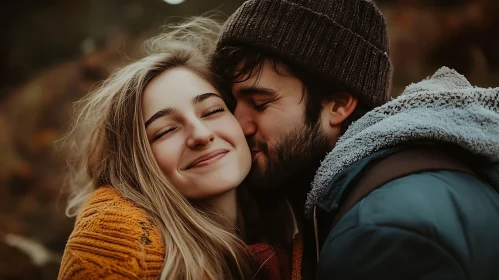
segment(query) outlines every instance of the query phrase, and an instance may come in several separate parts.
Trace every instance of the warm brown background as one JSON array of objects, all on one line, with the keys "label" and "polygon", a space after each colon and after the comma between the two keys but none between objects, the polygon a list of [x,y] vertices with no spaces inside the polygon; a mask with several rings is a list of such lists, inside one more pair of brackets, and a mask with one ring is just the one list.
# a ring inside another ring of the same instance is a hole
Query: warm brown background
[{"label": "warm brown background", "polygon": [[[65,172],[63,160],[54,150],[54,141],[61,138],[66,130],[73,102],[84,95],[99,81],[106,78],[114,68],[138,57],[140,43],[147,37],[158,33],[168,17],[197,15],[216,9],[229,14],[241,4],[243,0],[188,0],[178,5],[169,5],[160,0],[41,0],[3,1],[0,5],[0,27],[2,31],[0,50],[0,279],[56,279],[58,262],[74,220],[64,217],[65,196],[60,191]],[[499,86],[499,0],[429,0],[425,1],[407,0],[379,0],[378,3],[388,22],[391,50],[391,59],[395,68],[392,94],[397,95],[410,83],[421,80],[443,65],[457,69],[474,84],[482,86]],[[18,248],[25,245],[28,251],[37,253],[35,260]]]}]

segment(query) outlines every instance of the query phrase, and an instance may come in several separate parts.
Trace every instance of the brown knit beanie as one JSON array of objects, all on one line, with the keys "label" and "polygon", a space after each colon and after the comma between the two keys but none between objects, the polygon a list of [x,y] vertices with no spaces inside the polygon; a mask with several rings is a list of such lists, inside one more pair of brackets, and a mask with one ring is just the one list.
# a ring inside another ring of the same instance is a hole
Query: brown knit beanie
[{"label": "brown knit beanie", "polygon": [[354,91],[366,106],[373,107],[381,105],[388,101],[391,75],[391,66],[388,56],[388,40],[386,32],[386,24],[382,15],[373,2],[366,0],[248,0],[227,20],[224,26],[216,49],[221,50],[224,46],[235,46],[242,45],[264,50],[271,53],[286,62],[301,65],[311,72],[322,76],[349,88]]}]

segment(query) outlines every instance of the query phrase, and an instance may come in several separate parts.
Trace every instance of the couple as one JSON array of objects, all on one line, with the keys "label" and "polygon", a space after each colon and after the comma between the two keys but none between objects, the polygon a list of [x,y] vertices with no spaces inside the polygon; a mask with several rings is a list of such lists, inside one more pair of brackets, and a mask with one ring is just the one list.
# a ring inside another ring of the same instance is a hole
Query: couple
[{"label": "couple", "polygon": [[74,190],[68,209],[78,214],[75,228],[68,241],[61,266],[59,279],[478,279],[499,279],[499,193],[499,89],[474,88],[463,76],[445,67],[426,80],[408,86],[401,96],[393,100],[388,99],[391,72],[385,23],[381,14],[372,2],[364,0],[251,0],[244,3],[221,28],[212,20],[199,18],[179,26],[152,40],[149,56],[118,71],[84,101],[72,135],[77,149],[72,183]]}]

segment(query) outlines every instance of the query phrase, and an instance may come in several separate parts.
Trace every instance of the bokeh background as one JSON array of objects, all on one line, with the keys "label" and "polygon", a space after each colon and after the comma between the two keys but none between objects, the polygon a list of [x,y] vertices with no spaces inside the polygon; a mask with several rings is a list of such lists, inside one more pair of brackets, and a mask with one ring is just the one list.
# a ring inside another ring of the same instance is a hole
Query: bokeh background
[{"label": "bokeh background", "polygon": [[[217,10],[229,16],[244,0],[187,0],[175,5],[159,0],[44,0],[3,1],[0,5],[0,139],[0,279],[55,279],[66,240],[75,221],[64,216],[66,197],[61,188],[65,173],[64,161],[54,149],[54,141],[61,138],[67,130],[73,102],[85,95],[98,82],[106,78],[112,70],[140,57],[140,45],[146,38],[159,33],[165,22]],[[391,51],[390,56],[395,69],[393,78],[392,95],[396,96],[409,84],[425,78],[443,65],[454,68],[467,77],[473,84],[486,87],[499,86],[499,0],[380,0],[376,2],[387,19]]]}]

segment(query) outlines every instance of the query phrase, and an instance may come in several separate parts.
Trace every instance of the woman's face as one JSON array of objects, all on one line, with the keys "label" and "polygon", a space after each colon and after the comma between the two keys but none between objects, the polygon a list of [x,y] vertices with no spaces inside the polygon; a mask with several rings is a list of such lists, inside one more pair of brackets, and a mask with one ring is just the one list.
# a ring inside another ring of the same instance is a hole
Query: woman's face
[{"label": "woman's face", "polygon": [[155,158],[160,167],[173,184],[189,199],[206,199],[224,193],[237,187],[248,174],[251,166],[251,156],[243,133],[237,121],[228,109],[215,87],[194,72],[184,67],[176,67],[167,70],[153,79],[145,88],[142,102],[143,114],[148,139]]}]

